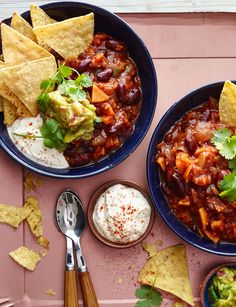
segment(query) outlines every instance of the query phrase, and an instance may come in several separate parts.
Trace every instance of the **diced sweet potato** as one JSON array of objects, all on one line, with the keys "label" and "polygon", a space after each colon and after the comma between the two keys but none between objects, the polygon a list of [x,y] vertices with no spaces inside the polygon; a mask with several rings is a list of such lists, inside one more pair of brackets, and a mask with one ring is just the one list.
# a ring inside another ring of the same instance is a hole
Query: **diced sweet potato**
[{"label": "diced sweet potato", "polygon": [[166,168],[165,162],[165,158],[163,157],[158,157],[156,161],[161,167],[164,172]]},{"label": "diced sweet potato", "polygon": [[189,206],[190,205],[190,201],[188,196],[185,197],[178,202],[179,205],[184,206]]},{"label": "diced sweet potato", "polygon": [[103,102],[109,99],[109,96],[104,93],[96,84],[93,84],[92,89],[92,97],[91,99],[92,103],[96,103]]},{"label": "diced sweet potato", "polygon": [[199,210],[199,213],[203,229],[203,231],[204,229],[205,231],[207,224],[208,226],[209,220],[208,214],[205,208],[203,207],[202,206]]},{"label": "diced sweet potato", "polygon": [[218,236],[214,233],[210,232],[206,230],[205,229],[205,233],[209,239],[215,243],[218,243],[220,239],[219,236]]},{"label": "diced sweet potato", "polygon": [[106,152],[104,146],[103,147],[99,146],[98,146],[94,154],[93,153],[93,158],[96,160],[100,159],[100,158],[106,154]]},{"label": "diced sweet potato", "polygon": [[109,116],[103,115],[105,116],[101,116],[102,122],[106,125],[112,124],[114,118],[112,117],[114,116]]},{"label": "diced sweet potato", "polygon": [[224,221],[222,220],[216,220],[212,222],[211,223],[211,229],[214,231],[224,231]]}]

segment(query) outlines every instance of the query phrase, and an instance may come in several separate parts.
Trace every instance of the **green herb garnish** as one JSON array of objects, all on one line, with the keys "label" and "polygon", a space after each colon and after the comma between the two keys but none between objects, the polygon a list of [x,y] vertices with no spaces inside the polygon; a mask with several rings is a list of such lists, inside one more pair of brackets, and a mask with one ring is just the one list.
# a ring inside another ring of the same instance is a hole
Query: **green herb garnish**
[{"label": "green herb garnish", "polygon": [[160,306],[163,300],[163,299],[160,293],[153,288],[153,287],[145,285],[141,285],[140,287],[136,289],[135,294],[136,298],[138,298],[139,299],[135,305],[135,307],[150,307],[154,306],[156,307]]},{"label": "green herb garnish", "polygon": [[42,135],[44,139],[44,145],[49,148],[55,148],[60,151],[64,150],[66,145],[64,141],[64,137],[62,131],[62,130],[58,122],[54,119],[47,119],[43,124],[40,130]]},{"label": "green herb garnish", "polygon": [[[77,101],[83,101],[86,97],[86,93],[83,88],[87,88],[92,86],[92,81],[90,77],[86,74],[80,74],[74,69],[64,65],[60,65],[58,70],[54,77],[47,80],[44,80],[41,84],[41,88],[43,91],[43,93],[39,95],[37,100],[40,111],[44,113],[47,111],[50,98],[47,94],[55,90],[56,86],[58,86],[58,91],[63,95]],[[74,80],[68,78],[72,76],[73,72],[74,73],[79,76]]]},{"label": "green herb garnish", "polygon": [[225,176],[224,177],[219,183],[219,188],[221,192],[219,195],[220,197],[225,198],[230,202],[236,200],[236,136],[232,135],[231,131],[227,128],[223,128],[218,130],[214,131],[213,136],[211,140],[214,145],[219,151],[222,156],[226,159],[229,160],[229,168],[231,169],[232,173]]},{"label": "green herb garnish", "polygon": [[222,156],[229,160],[234,158],[236,154],[236,136],[232,136],[232,134],[230,130],[226,128],[222,128],[213,132],[213,136],[211,140],[214,145],[219,151]]}]

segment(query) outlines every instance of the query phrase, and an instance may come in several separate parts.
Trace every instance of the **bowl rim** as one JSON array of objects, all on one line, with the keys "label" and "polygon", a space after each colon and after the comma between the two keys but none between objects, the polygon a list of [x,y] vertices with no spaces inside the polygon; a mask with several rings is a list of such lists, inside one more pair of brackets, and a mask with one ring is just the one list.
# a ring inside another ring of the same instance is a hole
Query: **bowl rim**
[{"label": "bowl rim", "polygon": [[[102,243],[110,247],[122,249],[132,247],[138,244],[144,240],[152,230],[155,219],[155,210],[150,197],[149,195],[143,187],[141,187],[132,181],[125,180],[121,179],[115,179],[117,180],[112,180],[104,183],[97,188],[94,192],[89,201],[87,208],[87,219],[89,227],[94,236]],[[99,233],[94,223],[93,218],[93,214],[96,203],[96,202],[102,193],[106,191],[107,189],[116,184],[120,184],[137,189],[145,197],[149,204],[151,208],[151,211],[150,220],[146,230],[145,231],[137,240],[128,243],[122,244],[114,242],[113,242],[107,239]]]},{"label": "bowl rim", "polygon": [[[146,157],[146,173],[149,190],[153,203],[156,209],[164,221],[173,232],[182,239],[189,244],[204,251],[212,254],[216,254],[222,256],[227,256],[236,257],[236,243],[230,242],[223,242],[215,244],[205,237],[201,238],[196,233],[192,231],[186,226],[181,222],[180,222],[171,210],[166,200],[165,201],[168,212],[163,212],[163,208],[158,205],[158,202],[155,197],[155,191],[153,187],[152,178],[153,170],[152,161],[153,157],[151,153],[154,147],[156,148],[158,131],[166,121],[170,114],[172,114],[177,106],[201,91],[211,88],[213,89],[223,85],[225,81],[217,81],[219,82],[210,83],[202,86],[189,92],[177,101],[172,104],[167,110],[161,118],[153,132],[152,136],[150,140]],[[235,251],[224,251],[224,246],[230,247],[234,247]],[[205,243],[210,243],[216,248],[207,247]],[[175,121],[176,122],[181,119],[184,113]],[[194,239],[190,238],[189,239],[189,235],[194,236]],[[172,124],[167,130],[166,132],[174,125]],[[163,198],[165,198],[163,192],[161,191]],[[188,109],[188,111],[195,108],[193,107]],[[203,102],[198,104],[199,105],[204,104],[204,100]],[[156,190],[160,189],[159,185]],[[236,81],[231,81],[235,83]],[[159,173],[158,176],[159,179]]]},{"label": "bowl rim", "polygon": [[[101,13],[110,16],[129,32],[136,40],[144,52],[146,60],[152,71],[152,79],[153,89],[152,98],[153,96],[152,110],[149,114],[149,118],[145,123],[145,129],[138,133],[136,143],[131,145],[127,150],[115,156],[115,160],[109,161],[109,165],[104,165],[100,168],[97,166],[100,161],[93,163],[92,167],[88,170],[85,169],[86,165],[81,167],[70,167],[62,169],[54,168],[42,165],[34,161],[19,153],[15,145],[13,147],[7,144],[10,140],[9,136],[6,140],[0,133],[0,149],[2,149],[12,158],[18,163],[31,170],[41,175],[45,175],[50,177],[62,179],[74,179],[85,178],[99,174],[118,165],[129,157],[129,155],[133,153],[141,143],[149,130],[154,117],[157,103],[158,94],[157,73],[150,53],[142,40],[136,32],[132,29],[130,25],[121,18],[112,12],[95,5],[83,2],[75,2],[71,1],[67,2],[61,2],[47,3],[39,6],[40,8],[48,10],[53,9],[59,10],[65,7],[73,7],[90,9],[97,13]],[[21,14],[22,18],[27,18],[30,13],[29,9]],[[10,17],[0,21],[4,23],[9,23],[12,17]]]},{"label": "bowl rim", "polygon": [[[200,286],[200,298],[202,306],[209,307],[210,307],[209,299],[208,298],[208,294],[207,292],[209,288],[210,284],[209,284],[215,275],[218,270],[224,267],[232,267],[236,269],[236,262],[226,262],[215,267],[209,271],[203,280]],[[209,305],[206,305],[206,303],[209,304]]]}]

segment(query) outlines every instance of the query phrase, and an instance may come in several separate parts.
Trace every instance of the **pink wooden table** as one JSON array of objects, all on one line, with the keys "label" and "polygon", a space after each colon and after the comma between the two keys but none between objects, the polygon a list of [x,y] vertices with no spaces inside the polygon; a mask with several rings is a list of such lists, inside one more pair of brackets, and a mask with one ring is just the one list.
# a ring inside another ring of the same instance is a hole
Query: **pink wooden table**
[{"label": "pink wooden table", "polygon": [[[63,306],[65,250],[65,241],[63,237],[57,230],[54,220],[54,212],[55,204],[58,194],[65,188],[74,188],[80,195],[86,208],[89,199],[94,190],[104,182],[114,179],[124,179],[131,180],[146,188],[145,162],[147,149],[151,135],[160,118],[170,105],[190,91],[205,84],[226,79],[236,79],[236,20],[234,14],[221,13],[215,14],[211,13],[205,14],[198,14],[141,14],[137,15],[127,14],[122,16],[141,37],[149,49],[154,60],[158,76],[159,93],[157,110],[150,131],[138,149],[122,164],[107,172],[88,179],[76,180],[57,180],[44,177],[45,187],[39,190],[36,196],[39,198],[44,217],[45,235],[50,239],[50,249],[47,257],[43,259],[33,273],[22,269],[8,256],[8,252],[22,245],[32,248],[38,249],[29,232],[28,226],[21,225],[17,231],[6,225],[0,225],[0,297],[9,297],[18,306],[26,307],[31,306]],[[146,256],[140,245],[130,249],[118,250],[107,247],[98,242],[87,227],[82,239],[82,247],[92,277],[99,301],[101,306],[134,307],[136,300],[134,294],[137,283],[138,272],[144,263]],[[0,151],[0,202],[21,206],[25,197],[22,182],[24,170],[17,164]],[[203,278],[210,269],[218,264],[228,261],[234,261],[234,258],[211,255],[186,244],[192,285],[196,302],[199,298],[199,287]],[[183,242],[165,225],[161,218],[157,215],[154,227],[146,241],[153,242],[161,240],[164,247]],[[173,302],[166,297],[162,306],[171,306]],[[56,292],[56,296],[50,296],[45,292],[50,288]]]}]

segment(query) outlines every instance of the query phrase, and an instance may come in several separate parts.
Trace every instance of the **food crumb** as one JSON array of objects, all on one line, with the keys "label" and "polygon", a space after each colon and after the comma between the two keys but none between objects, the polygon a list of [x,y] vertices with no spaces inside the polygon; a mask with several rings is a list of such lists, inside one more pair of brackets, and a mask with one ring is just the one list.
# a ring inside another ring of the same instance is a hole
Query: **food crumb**
[{"label": "food crumb", "polygon": [[163,245],[163,242],[160,240],[156,240],[155,243],[156,245],[161,246]]},{"label": "food crumb", "polygon": [[53,289],[49,289],[45,292],[50,296],[52,296],[56,295],[56,293]]},{"label": "food crumb", "polygon": [[42,256],[40,257],[46,257],[47,256],[47,252],[49,251],[46,250],[42,250],[38,253]]},{"label": "food crumb", "polygon": [[122,278],[118,278],[118,283],[120,284],[124,283],[123,282]]}]

